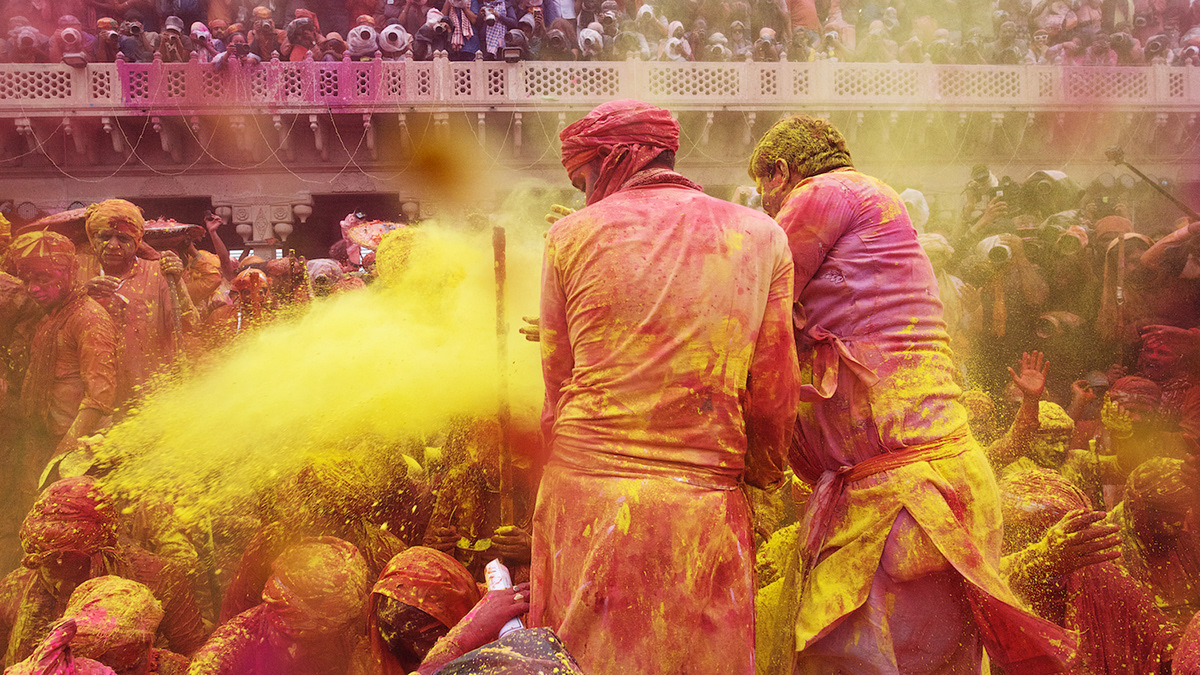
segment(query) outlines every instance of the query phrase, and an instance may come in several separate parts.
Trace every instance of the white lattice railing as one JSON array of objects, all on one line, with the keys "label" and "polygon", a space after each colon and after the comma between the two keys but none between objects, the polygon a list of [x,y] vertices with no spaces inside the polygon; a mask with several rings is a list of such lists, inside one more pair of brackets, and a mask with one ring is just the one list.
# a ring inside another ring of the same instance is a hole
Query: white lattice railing
[{"label": "white lattice railing", "polygon": [[449,106],[469,109],[556,110],[583,108],[615,98],[639,98],[680,109],[965,110],[1035,111],[1103,108],[1128,111],[1195,112],[1200,110],[1200,68],[1159,66],[1134,68],[838,63],[793,63],[527,62],[514,64],[491,62],[451,62],[441,57],[431,62],[274,62],[216,72],[210,64],[94,64],[78,69],[63,65],[0,64],[0,117],[67,115],[123,115],[318,112],[386,112],[398,109],[443,110]]}]

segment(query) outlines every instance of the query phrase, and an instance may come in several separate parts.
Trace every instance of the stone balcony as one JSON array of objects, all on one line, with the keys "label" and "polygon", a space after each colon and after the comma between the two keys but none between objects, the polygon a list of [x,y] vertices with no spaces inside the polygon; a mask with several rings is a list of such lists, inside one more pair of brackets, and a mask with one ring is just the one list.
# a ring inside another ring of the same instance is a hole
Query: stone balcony
[{"label": "stone balcony", "polygon": [[479,188],[482,195],[506,190],[518,176],[567,187],[558,160],[557,131],[598,103],[619,98],[640,98],[672,109],[682,125],[680,167],[691,176],[716,189],[745,183],[745,160],[753,143],[779,115],[801,111],[830,118],[848,135],[857,166],[899,186],[916,186],[953,202],[974,163],[985,163],[1019,179],[1036,169],[1058,168],[1084,183],[1115,169],[1103,158],[1106,146],[1119,144],[1147,172],[1200,193],[1200,68],[1159,66],[1128,67],[984,66],[878,63],[484,62],[453,62],[441,57],[429,62],[272,62],[217,71],[211,64],[117,63],[84,66],[0,64],[0,200],[28,200],[48,210],[114,195],[210,199],[213,204],[296,202],[296,195],[385,193],[422,198],[430,165],[416,151],[433,146],[485,168],[495,183]]},{"label": "stone balcony", "polygon": [[1102,108],[1115,112],[1194,113],[1200,110],[1200,69],[1164,66],[1130,67],[981,66],[883,63],[783,63],[551,62],[452,62],[441,57],[429,62],[272,62],[217,71],[209,64],[120,63],[85,66],[0,64],[0,117],[186,115],[223,114],[235,108],[246,114],[380,113],[466,111],[582,111],[606,100],[637,97],[677,110],[787,111],[802,108],[821,112],[877,110],[922,111],[1064,112]]}]

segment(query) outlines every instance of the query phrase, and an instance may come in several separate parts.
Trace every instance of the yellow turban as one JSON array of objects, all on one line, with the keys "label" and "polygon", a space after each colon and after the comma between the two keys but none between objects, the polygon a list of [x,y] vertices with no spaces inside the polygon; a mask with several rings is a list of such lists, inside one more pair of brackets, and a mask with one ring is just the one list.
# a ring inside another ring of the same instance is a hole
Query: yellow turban
[{"label": "yellow turban", "polygon": [[141,242],[145,229],[145,220],[140,208],[128,201],[119,199],[111,199],[88,206],[86,210],[86,222],[85,227],[89,238],[101,230],[106,229],[114,229],[133,236],[137,242]]}]

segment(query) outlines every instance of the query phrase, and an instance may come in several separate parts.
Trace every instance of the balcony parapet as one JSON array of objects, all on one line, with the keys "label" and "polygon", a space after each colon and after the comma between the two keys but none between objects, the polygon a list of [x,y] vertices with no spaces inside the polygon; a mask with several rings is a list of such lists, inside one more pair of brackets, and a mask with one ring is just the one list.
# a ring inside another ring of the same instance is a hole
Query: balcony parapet
[{"label": "balcony parapet", "polygon": [[637,62],[453,62],[441,57],[428,61],[269,62],[245,67],[232,62],[224,71],[202,63],[140,63],[90,64],[80,69],[61,64],[0,64],[0,117],[191,115],[431,112],[450,110],[565,111],[583,109],[617,98],[638,98],[679,110],[862,110],[1050,112],[1088,111],[1192,113],[1200,109],[1200,68],[1163,66],[1127,67],[995,66],[881,63]]}]

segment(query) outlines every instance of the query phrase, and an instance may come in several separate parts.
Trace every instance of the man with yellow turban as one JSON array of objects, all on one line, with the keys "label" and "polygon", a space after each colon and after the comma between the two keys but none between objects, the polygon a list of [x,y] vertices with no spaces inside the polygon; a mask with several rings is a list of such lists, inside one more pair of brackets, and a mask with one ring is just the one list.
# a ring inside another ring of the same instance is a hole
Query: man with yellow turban
[{"label": "man with yellow turban", "polygon": [[173,359],[181,347],[182,333],[194,331],[199,321],[182,280],[183,264],[173,252],[164,252],[159,261],[138,258],[146,223],[139,207],[125,200],[111,199],[87,207],[85,227],[99,267],[98,274],[86,282],[88,293],[106,308],[119,327],[118,360],[120,365],[117,391],[119,404],[127,401],[135,394],[134,390]]},{"label": "man with yellow turban", "polygon": [[36,494],[36,480],[50,459],[60,457],[76,447],[77,438],[94,433],[112,412],[116,388],[116,328],[110,316],[76,281],[75,248],[69,239],[57,233],[41,231],[21,235],[11,245],[8,258],[33,300],[44,310],[45,315],[36,327],[30,350],[30,360],[21,393],[21,409],[27,424],[27,450],[18,473],[21,481],[21,503],[27,507]]}]

